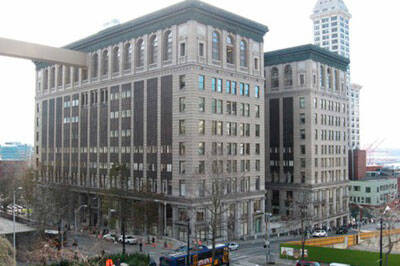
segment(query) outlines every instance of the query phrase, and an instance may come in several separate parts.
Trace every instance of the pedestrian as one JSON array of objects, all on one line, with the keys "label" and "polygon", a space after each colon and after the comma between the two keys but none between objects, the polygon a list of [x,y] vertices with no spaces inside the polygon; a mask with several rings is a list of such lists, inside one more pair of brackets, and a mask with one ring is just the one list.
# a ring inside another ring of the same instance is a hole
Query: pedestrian
[{"label": "pedestrian", "polygon": [[139,249],[141,253],[142,252],[142,248],[143,246],[142,241],[140,241],[139,245]]}]

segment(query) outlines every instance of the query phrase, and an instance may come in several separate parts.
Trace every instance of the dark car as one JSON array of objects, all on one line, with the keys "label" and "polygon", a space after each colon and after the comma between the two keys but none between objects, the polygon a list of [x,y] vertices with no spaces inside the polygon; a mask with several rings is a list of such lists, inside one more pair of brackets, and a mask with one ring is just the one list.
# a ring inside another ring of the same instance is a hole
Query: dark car
[{"label": "dark car", "polygon": [[341,227],[336,230],[336,234],[347,234],[348,233],[348,229],[345,227]]}]

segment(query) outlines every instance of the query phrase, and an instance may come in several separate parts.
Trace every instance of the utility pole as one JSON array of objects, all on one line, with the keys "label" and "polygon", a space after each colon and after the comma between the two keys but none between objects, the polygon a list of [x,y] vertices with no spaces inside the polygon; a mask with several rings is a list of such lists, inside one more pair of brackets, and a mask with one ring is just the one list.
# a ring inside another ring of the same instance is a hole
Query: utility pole
[{"label": "utility pole", "polygon": [[380,256],[379,265],[382,266],[382,243],[383,245],[382,241],[384,239],[382,239],[383,223],[383,218],[381,215],[380,220]]},{"label": "utility pole", "polygon": [[121,205],[124,205],[124,200],[126,199],[121,198],[120,207],[121,221],[122,240],[122,254],[124,254],[125,256],[126,251],[125,234],[125,216],[123,211],[124,211],[122,207],[125,207]]}]

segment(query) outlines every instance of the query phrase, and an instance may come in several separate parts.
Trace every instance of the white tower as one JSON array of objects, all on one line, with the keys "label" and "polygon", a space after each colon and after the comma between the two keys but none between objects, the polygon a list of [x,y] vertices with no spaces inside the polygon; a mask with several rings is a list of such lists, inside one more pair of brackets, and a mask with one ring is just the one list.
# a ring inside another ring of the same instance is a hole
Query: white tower
[{"label": "white tower", "polygon": [[349,20],[351,19],[351,15],[343,1],[344,0],[318,0],[314,8],[311,18],[314,23],[314,44],[339,54],[348,58],[350,57],[349,32]]},{"label": "white tower", "polygon": [[[343,0],[318,0],[314,8],[311,18],[313,20],[314,34],[314,44],[321,47],[329,50],[345,57],[350,58],[350,43],[349,22],[351,18],[351,15]],[[353,87],[350,82],[350,66],[347,73],[348,100],[349,98],[348,113],[348,141],[349,149],[352,150],[360,148],[359,108],[359,93],[362,86],[356,85]]]}]

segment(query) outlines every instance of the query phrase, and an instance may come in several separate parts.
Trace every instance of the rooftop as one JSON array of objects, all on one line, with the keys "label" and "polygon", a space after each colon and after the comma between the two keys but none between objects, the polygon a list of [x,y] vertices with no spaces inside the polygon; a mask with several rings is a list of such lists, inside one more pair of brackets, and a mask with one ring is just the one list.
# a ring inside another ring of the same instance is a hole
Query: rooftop
[{"label": "rooftop", "polygon": [[[187,0],[124,23],[110,27],[97,33],[63,47],[64,48],[86,52],[90,52],[124,41],[129,40],[160,29],[165,29],[173,25],[180,24],[192,20],[226,30],[235,34],[247,37],[262,43],[264,35],[268,32],[268,27],[256,22],[235,14],[216,7],[197,0]],[[36,66],[40,68],[48,65],[45,63],[35,62]]]},{"label": "rooftop", "polygon": [[350,16],[351,16],[347,7],[343,0],[318,0],[314,7],[313,12],[316,15],[318,15],[322,13],[334,12],[337,11],[342,11],[346,13]]},{"label": "rooftop", "polygon": [[298,46],[264,53],[264,66],[269,66],[282,64],[301,61],[309,60],[309,59],[346,71],[350,60],[346,58],[328,50],[311,44],[306,45]]}]

